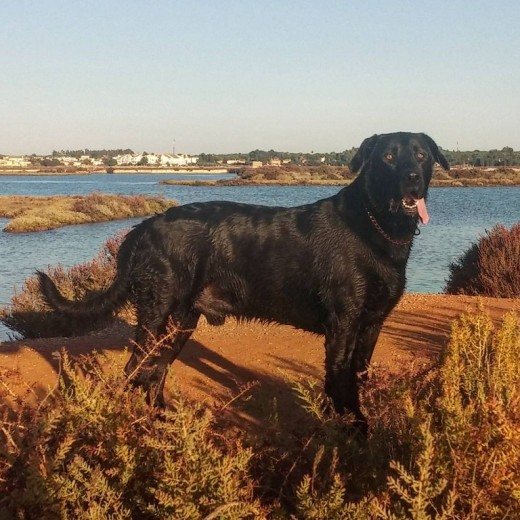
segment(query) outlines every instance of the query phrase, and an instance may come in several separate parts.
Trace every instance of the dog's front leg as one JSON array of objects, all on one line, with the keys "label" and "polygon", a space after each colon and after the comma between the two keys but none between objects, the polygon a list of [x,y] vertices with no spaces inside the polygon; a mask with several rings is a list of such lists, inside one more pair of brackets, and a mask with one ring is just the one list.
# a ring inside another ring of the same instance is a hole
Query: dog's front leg
[{"label": "dog's front leg", "polygon": [[360,408],[358,382],[354,362],[354,358],[357,330],[352,325],[339,328],[333,332],[326,335],[325,346],[326,350],[325,367],[326,372],[325,379],[325,391],[332,401],[336,412],[342,414],[348,411],[352,412],[362,429],[366,431],[366,420]]},{"label": "dog's front leg", "polygon": [[367,325],[360,328],[355,349],[353,363],[358,380],[365,382],[367,378],[368,370],[374,349],[382,327],[384,318],[379,321]]}]

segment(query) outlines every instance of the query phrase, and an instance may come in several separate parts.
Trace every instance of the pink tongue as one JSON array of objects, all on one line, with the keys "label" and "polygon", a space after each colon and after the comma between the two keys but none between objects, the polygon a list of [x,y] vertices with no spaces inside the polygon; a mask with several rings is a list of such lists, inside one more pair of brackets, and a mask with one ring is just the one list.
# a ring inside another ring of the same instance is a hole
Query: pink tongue
[{"label": "pink tongue", "polygon": [[428,223],[430,218],[428,213],[427,210],[424,198],[423,198],[416,200],[416,204],[418,213],[420,219],[423,224],[427,224]]}]

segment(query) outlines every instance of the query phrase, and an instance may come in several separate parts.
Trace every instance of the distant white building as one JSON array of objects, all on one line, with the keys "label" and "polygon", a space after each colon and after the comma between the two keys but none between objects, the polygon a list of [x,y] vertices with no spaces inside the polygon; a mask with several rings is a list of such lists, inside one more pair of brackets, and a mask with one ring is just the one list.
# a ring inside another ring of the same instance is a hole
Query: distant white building
[{"label": "distant white building", "polygon": [[[136,165],[142,157],[142,155],[134,154],[122,154],[124,155],[119,155],[112,158],[116,161],[117,165]],[[136,158],[139,157],[139,159]]]},{"label": "distant white building", "polygon": [[86,165],[100,166],[103,165],[103,160],[94,158],[88,155],[83,155],[78,158],[69,156],[60,156],[56,157],[64,166],[75,167],[80,167]]},{"label": "distant white building", "polygon": [[31,165],[30,161],[29,161],[23,156],[3,156],[5,157],[0,157],[0,166],[25,167]]},{"label": "distant white building", "polygon": [[60,156],[58,159],[59,161],[65,165],[79,165],[80,163],[78,159],[74,157],[66,156]]},{"label": "distant white building", "polygon": [[125,154],[113,157],[118,165],[128,165],[135,166],[145,164],[151,166],[184,166],[193,165],[198,162],[198,157],[181,154],[160,154],[148,153],[150,154],[141,153],[139,154]]},{"label": "distant white building", "polygon": [[183,154],[162,154],[158,157],[160,157],[160,164],[166,166],[178,166],[193,165],[197,163],[199,158],[196,156],[191,156]]},{"label": "distant white building", "polygon": [[244,165],[247,163],[243,160],[238,160],[234,159],[236,160],[226,160],[226,164],[229,165]]},{"label": "distant white building", "polygon": [[68,166],[74,166],[78,167],[82,165],[81,161],[78,158],[74,157],[64,156],[57,157],[57,158],[63,165]]}]

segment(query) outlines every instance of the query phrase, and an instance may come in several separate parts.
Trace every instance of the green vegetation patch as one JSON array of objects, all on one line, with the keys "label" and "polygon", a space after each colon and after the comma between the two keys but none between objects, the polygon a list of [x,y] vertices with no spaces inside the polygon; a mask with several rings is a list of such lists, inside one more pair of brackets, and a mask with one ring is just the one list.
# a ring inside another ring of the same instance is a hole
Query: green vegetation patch
[{"label": "green vegetation patch", "polygon": [[8,196],[0,197],[0,216],[12,219],[3,230],[7,232],[28,232],[49,230],[69,225],[100,222],[113,220],[147,216],[163,212],[176,203],[161,197],[153,197],[141,195],[130,196],[94,193],[85,196],[25,197],[12,197]]}]

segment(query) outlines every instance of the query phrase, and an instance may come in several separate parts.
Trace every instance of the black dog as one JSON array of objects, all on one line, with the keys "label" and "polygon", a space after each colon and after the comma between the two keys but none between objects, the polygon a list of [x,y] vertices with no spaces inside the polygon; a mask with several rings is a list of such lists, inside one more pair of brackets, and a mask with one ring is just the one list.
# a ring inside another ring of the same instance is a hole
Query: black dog
[{"label": "black dog", "polygon": [[[71,319],[92,320],[109,315],[129,301],[137,310],[136,347],[126,367],[127,374],[134,373],[134,382],[146,388],[151,399],[163,405],[163,387],[168,367],[177,356],[195,328],[201,314],[212,324],[221,325],[227,316],[287,324],[325,336],[325,389],[337,412],[352,411],[363,429],[367,427],[359,405],[358,375],[366,370],[384,320],[402,295],[405,285],[405,270],[418,220],[428,222],[425,199],[435,161],[448,171],[449,165],[433,140],[425,134],[401,132],[374,136],[365,139],[351,163],[351,169],[359,174],[353,183],[332,197],[295,208],[268,207],[227,202],[194,203],[172,208],[137,225],[125,238],[117,257],[117,274],[112,286],[103,292],[90,294],[84,300],[73,302],[65,299],[47,275],[38,272],[42,293],[50,306]],[[154,339],[163,336],[170,316],[178,329],[169,342],[169,348],[146,358]]]}]

